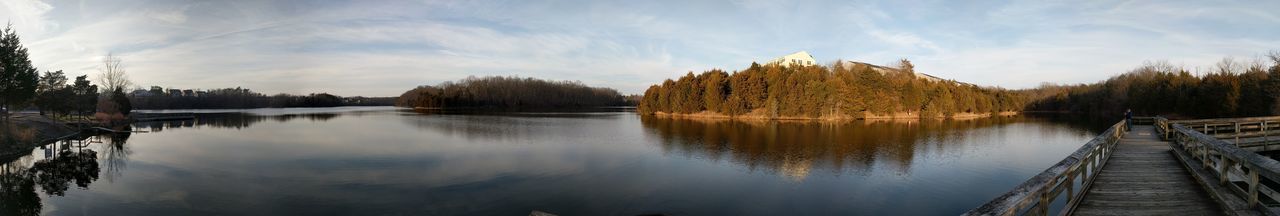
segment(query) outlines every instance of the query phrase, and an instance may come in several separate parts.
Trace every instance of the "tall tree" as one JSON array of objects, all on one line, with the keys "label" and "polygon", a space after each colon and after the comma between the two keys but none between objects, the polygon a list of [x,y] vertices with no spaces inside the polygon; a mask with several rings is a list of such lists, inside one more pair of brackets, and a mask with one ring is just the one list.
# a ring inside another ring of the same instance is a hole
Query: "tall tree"
[{"label": "tall tree", "polygon": [[85,74],[81,76],[77,76],[75,82],[71,87],[74,97],[68,99],[72,101],[70,106],[72,111],[79,115],[86,116],[92,114],[96,109],[96,105],[99,96],[97,85],[92,85]]},{"label": "tall tree", "polygon": [[36,68],[32,64],[28,56],[28,50],[22,46],[19,38],[11,23],[0,34],[0,67],[5,69],[0,71],[0,102],[7,108],[11,108],[27,102],[34,97],[37,86],[38,73]]},{"label": "tall tree", "polygon": [[108,92],[120,89],[128,88],[132,83],[130,81],[120,58],[109,52],[103,59],[99,69],[100,73],[98,79],[104,92]]},{"label": "tall tree", "polygon": [[705,88],[703,95],[705,104],[704,107],[708,110],[718,112],[723,112],[722,110],[726,95],[727,73],[719,70],[713,70],[702,75],[706,77],[701,81],[705,82],[701,85]]},{"label": "tall tree", "polygon": [[63,71],[59,70],[54,72],[50,72],[46,71],[39,79],[39,82],[37,88],[37,93],[52,91],[57,89],[62,88],[66,85],[67,79]]},{"label": "tall tree", "polygon": [[44,75],[39,78],[35,100],[35,104],[42,115],[49,111],[53,111],[60,110],[60,105],[65,104],[64,100],[66,100],[65,95],[60,95],[61,91],[66,88],[66,83],[67,79],[62,71],[60,70],[55,72],[45,72]]}]

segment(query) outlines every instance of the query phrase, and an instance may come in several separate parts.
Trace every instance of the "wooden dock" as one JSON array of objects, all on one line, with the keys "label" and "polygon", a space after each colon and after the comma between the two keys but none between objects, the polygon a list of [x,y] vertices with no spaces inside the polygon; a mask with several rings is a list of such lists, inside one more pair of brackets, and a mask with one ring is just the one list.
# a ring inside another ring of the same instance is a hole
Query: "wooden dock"
[{"label": "wooden dock", "polygon": [[1189,172],[1185,170],[1173,153],[1170,142],[1161,140],[1153,125],[1136,126],[1126,133],[1117,145],[1109,160],[1086,193],[1074,211],[1074,215],[1224,215],[1218,203],[1213,200],[1199,185]]},{"label": "wooden dock", "polygon": [[1266,155],[1277,155],[1280,145],[1274,140],[1280,140],[1280,116],[1219,119],[1172,120],[1158,117],[1134,117],[1131,122],[1120,121],[1062,160],[998,197],[963,214],[966,215],[1280,215],[1280,162]]}]

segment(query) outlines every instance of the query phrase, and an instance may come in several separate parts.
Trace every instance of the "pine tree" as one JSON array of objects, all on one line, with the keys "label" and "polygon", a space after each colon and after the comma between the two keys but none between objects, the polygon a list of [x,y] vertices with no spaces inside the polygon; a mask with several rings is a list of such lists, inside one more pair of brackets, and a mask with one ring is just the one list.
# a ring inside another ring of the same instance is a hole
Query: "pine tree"
[{"label": "pine tree", "polygon": [[702,78],[704,90],[703,95],[704,107],[708,110],[718,112],[722,112],[723,104],[726,96],[727,78],[728,75],[724,72],[719,70],[713,70],[701,75],[705,78]]},{"label": "pine tree", "polygon": [[29,59],[27,49],[21,45],[19,38],[11,23],[0,34],[0,66],[5,69],[0,71],[0,102],[7,108],[11,109],[27,102],[34,97],[37,86],[38,73],[36,68],[32,64]]}]

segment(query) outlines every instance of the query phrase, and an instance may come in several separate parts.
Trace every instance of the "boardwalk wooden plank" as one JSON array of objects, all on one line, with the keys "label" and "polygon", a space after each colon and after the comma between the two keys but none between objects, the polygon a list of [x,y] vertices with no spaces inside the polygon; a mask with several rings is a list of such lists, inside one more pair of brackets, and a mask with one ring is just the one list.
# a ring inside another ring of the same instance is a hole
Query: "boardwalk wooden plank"
[{"label": "boardwalk wooden plank", "polygon": [[1223,215],[1221,207],[1207,195],[1171,153],[1169,143],[1159,140],[1153,126],[1136,126],[1128,132],[1116,147],[1115,151],[1091,186],[1080,204],[1074,211],[1074,215]]}]

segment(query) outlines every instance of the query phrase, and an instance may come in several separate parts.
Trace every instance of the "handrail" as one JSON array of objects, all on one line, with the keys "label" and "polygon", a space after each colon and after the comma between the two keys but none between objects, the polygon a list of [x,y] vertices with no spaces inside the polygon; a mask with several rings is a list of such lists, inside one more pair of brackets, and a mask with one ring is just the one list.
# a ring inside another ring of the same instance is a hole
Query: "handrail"
[{"label": "handrail", "polygon": [[1193,124],[1215,123],[1234,122],[1243,122],[1266,121],[1280,121],[1280,116],[1267,116],[1263,117],[1255,117],[1233,118],[1226,118],[1204,119],[1182,120],[1166,120],[1172,123],[1192,125]]},{"label": "handrail", "polygon": [[1149,125],[1154,124],[1155,120],[1156,122],[1156,117],[1132,117],[1133,123],[1132,121],[1133,124],[1144,125]]},{"label": "handrail", "polygon": [[[1222,140],[1187,127],[1178,121],[1170,121],[1158,116],[1157,121],[1158,128],[1163,128],[1162,132],[1167,140],[1172,140],[1179,158],[1189,157],[1195,160],[1206,171],[1212,174],[1212,178],[1220,185],[1229,189],[1239,198],[1245,201],[1244,205],[1270,215],[1280,215],[1280,212],[1261,203],[1280,203],[1280,188],[1272,188],[1262,181],[1280,182],[1280,162],[1265,156],[1241,148]],[[1269,118],[1251,118],[1247,120],[1258,120],[1269,121]],[[1194,124],[1201,123],[1206,121],[1181,121]]]},{"label": "handrail", "polygon": [[[1055,202],[1063,191],[1067,192],[1066,199],[1067,207],[1059,211],[1063,214],[1068,213],[1079,201],[1081,196],[1087,191],[1093,180],[1100,172],[1102,167],[1110,157],[1116,145],[1127,129],[1124,121],[1120,121],[1059,162],[1002,195],[962,215],[1007,215],[1030,214],[1047,215],[1051,204]],[[1082,188],[1076,190],[1077,178]]]}]

